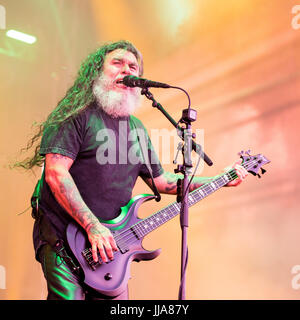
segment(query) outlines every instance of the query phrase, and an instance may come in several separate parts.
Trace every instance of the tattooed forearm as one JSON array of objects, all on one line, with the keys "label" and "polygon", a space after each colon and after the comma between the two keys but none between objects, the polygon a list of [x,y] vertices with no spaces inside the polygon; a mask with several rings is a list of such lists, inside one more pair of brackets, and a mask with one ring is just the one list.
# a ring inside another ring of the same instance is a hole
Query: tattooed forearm
[{"label": "tattooed forearm", "polygon": [[56,175],[52,180],[50,187],[56,199],[59,203],[87,232],[94,226],[100,224],[96,217],[87,206],[83,200],[72,177],[67,171],[62,174]]},{"label": "tattooed forearm", "polygon": [[159,190],[163,193],[170,194],[176,194],[177,190],[177,180],[179,179],[183,179],[183,175],[177,175],[170,172],[164,172],[165,184],[162,190]]},{"label": "tattooed forearm", "polygon": [[178,179],[182,179],[184,177],[181,175],[176,175],[170,172],[164,172],[164,177],[166,182],[163,190],[160,191],[163,193],[176,193],[177,187],[177,181]]},{"label": "tattooed forearm", "polygon": [[[177,183],[178,179],[183,179],[183,175],[171,173],[172,172],[164,172],[162,179],[158,182],[159,184],[159,190],[161,193],[172,194],[176,194],[177,192]],[[204,184],[208,182],[212,181],[213,177],[200,177],[196,176],[198,177],[194,177],[190,185],[190,191],[192,191]]]}]

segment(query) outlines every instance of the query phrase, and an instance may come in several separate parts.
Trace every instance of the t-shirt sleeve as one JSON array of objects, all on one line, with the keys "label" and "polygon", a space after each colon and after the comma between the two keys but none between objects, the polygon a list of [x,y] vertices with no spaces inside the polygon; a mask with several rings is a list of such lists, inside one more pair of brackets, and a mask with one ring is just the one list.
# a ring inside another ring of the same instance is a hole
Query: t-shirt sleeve
[{"label": "t-shirt sleeve", "polygon": [[41,143],[40,151],[40,155],[44,156],[49,153],[56,153],[64,155],[69,157],[74,160],[76,158],[83,140],[84,130],[84,124],[83,117],[79,115],[76,118],[70,119],[58,126],[50,126],[45,129],[43,135]]}]

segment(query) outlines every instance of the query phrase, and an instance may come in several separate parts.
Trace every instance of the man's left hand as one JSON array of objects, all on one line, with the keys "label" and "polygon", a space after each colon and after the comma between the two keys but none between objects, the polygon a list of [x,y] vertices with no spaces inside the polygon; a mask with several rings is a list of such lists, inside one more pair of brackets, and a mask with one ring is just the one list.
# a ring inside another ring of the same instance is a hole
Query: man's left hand
[{"label": "man's left hand", "polygon": [[239,185],[248,175],[248,171],[241,165],[242,161],[240,158],[237,162],[235,162],[233,166],[224,169],[224,171],[232,170],[230,169],[234,168],[238,176],[236,179],[228,183],[226,186],[231,187],[235,187]]}]

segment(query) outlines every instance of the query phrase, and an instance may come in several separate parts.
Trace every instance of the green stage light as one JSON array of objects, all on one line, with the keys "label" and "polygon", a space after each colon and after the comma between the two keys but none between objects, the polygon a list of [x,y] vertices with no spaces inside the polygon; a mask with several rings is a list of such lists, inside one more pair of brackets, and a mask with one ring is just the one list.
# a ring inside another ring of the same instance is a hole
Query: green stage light
[{"label": "green stage light", "polygon": [[32,43],[36,42],[36,37],[30,35],[14,30],[9,30],[6,32],[6,36],[11,38],[30,44],[34,44]]}]

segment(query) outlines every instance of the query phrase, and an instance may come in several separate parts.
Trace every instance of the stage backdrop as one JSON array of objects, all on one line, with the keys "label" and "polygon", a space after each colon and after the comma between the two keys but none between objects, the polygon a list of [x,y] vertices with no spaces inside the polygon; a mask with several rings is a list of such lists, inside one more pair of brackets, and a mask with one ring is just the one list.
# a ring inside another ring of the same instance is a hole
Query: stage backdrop
[{"label": "stage backdrop", "polygon": [[[186,278],[187,299],[299,299],[300,295],[299,210],[299,152],[298,148],[300,108],[300,17],[296,15],[300,10],[295,1],[285,0],[246,0],[242,1],[192,0],[113,0],[70,1],[1,0],[0,4],[5,10],[5,28],[0,30],[0,122],[1,149],[0,153],[1,197],[0,236],[0,299],[45,299],[47,291],[40,266],[35,260],[32,243],[33,220],[29,210],[21,214],[28,207],[33,188],[40,175],[40,169],[29,172],[8,169],[10,164],[31,154],[18,152],[26,145],[36,128],[33,124],[44,120],[74,81],[80,62],[103,42],[124,39],[132,41],[143,53],[145,66],[144,77],[184,88],[190,94],[192,107],[197,110],[198,116],[193,128],[214,165],[210,167],[202,162],[198,171],[202,176],[214,176],[238,159],[237,152],[250,149],[252,154],[262,153],[272,162],[265,167],[267,173],[260,179],[251,175],[238,188],[224,188],[190,209],[188,236],[189,257]],[[151,249],[162,248],[162,253],[156,260],[132,264],[129,286],[131,299],[177,299],[179,285],[181,233],[179,219],[175,218],[144,239],[144,248]],[[173,171],[176,167],[173,163],[175,146],[172,138],[172,126],[160,112],[152,107],[150,101],[144,100],[137,114],[153,137],[165,170]],[[182,110],[187,107],[187,97],[182,91],[171,89],[152,89],[154,96],[176,120],[180,119]],[[173,196],[163,196],[161,202],[150,201],[140,209],[140,217],[146,217],[175,200]],[[37,36],[37,41],[31,45],[7,38],[5,34],[10,28]],[[151,192],[142,181],[138,181],[132,195]]]}]

